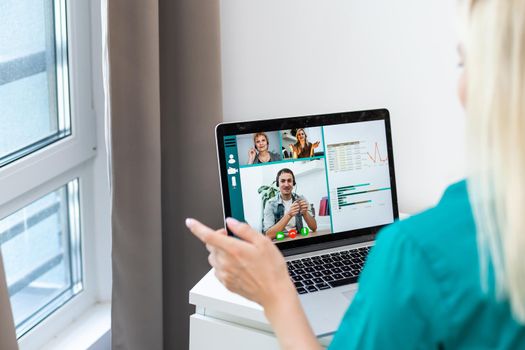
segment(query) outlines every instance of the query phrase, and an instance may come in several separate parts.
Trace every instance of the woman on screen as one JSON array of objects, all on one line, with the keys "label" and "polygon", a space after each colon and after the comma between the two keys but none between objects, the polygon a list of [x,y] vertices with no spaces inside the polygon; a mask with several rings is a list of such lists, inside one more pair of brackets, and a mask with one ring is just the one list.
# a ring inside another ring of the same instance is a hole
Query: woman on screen
[{"label": "woman on screen", "polygon": [[253,139],[254,143],[254,147],[249,149],[248,154],[248,164],[257,164],[264,163],[281,160],[281,155],[269,151],[269,141],[267,135],[263,132],[259,132],[254,134]]},{"label": "woman on screen", "polygon": [[[329,348],[336,349],[525,349],[525,262],[522,255],[525,250],[525,122],[525,0],[464,0],[466,39],[463,46],[465,63],[459,83],[459,96],[466,110],[468,127],[468,178],[449,187],[436,207],[408,219],[396,222],[381,231],[359,278],[359,288]],[[225,230],[214,231],[189,218],[187,224],[194,234],[206,243],[210,251],[209,259],[218,277],[227,288],[261,304],[283,349],[321,349],[311,330],[294,287],[288,274],[285,260],[275,245],[247,225],[228,218],[227,225],[241,240],[225,235]]]},{"label": "woman on screen", "polygon": [[293,158],[308,158],[313,157],[315,149],[319,146],[320,142],[319,141],[312,143],[307,140],[307,136],[305,131],[302,127],[296,130],[296,135],[297,143],[289,145]]}]

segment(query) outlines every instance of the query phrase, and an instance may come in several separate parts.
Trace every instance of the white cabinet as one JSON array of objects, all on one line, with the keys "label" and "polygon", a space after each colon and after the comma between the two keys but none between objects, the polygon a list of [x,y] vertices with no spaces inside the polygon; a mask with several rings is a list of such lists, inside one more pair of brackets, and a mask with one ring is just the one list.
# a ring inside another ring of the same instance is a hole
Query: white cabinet
[{"label": "white cabinet", "polygon": [[[190,350],[225,349],[231,350],[242,349],[256,350],[279,349],[278,342],[265,316],[261,306],[233,293],[229,292],[216,278],[212,269],[193,287],[189,294],[189,303],[196,306],[196,312],[190,318]],[[325,347],[329,346],[332,336],[320,338],[319,342]]]}]

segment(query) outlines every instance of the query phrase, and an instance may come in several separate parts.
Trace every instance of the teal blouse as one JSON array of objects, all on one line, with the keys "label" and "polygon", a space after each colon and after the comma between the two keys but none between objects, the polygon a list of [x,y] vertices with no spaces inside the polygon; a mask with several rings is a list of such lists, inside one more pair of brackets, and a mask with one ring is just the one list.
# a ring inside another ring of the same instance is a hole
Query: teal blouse
[{"label": "teal blouse", "polygon": [[448,188],[437,206],[420,214],[389,226],[380,232],[377,241],[368,258],[359,281],[359,289],[331,344],[329,349],[525,349],[525,327],[517,323],[512,317],[508,302],[495,300],[493,275],[489,271],[489,293],[484,293],[481,287],[475,226],[468,198],[466,182],[462,181]]}]

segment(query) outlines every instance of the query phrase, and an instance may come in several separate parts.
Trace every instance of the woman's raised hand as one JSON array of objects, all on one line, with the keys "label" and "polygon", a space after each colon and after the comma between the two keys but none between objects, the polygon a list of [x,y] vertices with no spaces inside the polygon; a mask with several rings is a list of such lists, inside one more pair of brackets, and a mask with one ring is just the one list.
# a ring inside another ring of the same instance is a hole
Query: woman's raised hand
[{"label": "woman's raised hand", "polygon": [[291,151],[292,155],[292,158],[297,158],[298,156],[298,151],[296,147],[292,144],[290,144],[289,147]]},{"label": "woman's raised hand", "polygon": [[248,224],[242,223],[228,217],[227,222],[228,227],[240,240],[227,235],[225,229],[214,230],[193,219],[187,219],[186,224],[193,234],[206,244],[206,247],[210,253],[208,259],[211,266],[215,268],[215,273],[218,279],[231,291],[241,295],[260,304],[265,308],[277,303],[285,295],[296,295],[295,289],[289,277],[285,261],[282,255],[275,245],[266,237],[252,228]]},{"label": "woman's raised hand", "polygon": [[215,273],[219,280],[230,290],[258,303],[263,306],[266,317],[270,322],[279,340],[280,347],[285,350],[299,349],[306,350],[312,349],[319,350],[320,346],[311,329],[303,310],[297,294],[289,276],[283,256],[274,244],[266,237],[249,226],[230,218],[227,221],[228,228],[241,239],[227,236],[225,229],[214,230],[193,219],[186,219],[186,226],[203,242],[210,253],[208,260],[215,269]]},{"label": "woman's raised hand", "polygon": [[257,153],[256,154],[256,150],[254,148],[250,148],[248,151],[248,164],[253,164],[254,161]]}]

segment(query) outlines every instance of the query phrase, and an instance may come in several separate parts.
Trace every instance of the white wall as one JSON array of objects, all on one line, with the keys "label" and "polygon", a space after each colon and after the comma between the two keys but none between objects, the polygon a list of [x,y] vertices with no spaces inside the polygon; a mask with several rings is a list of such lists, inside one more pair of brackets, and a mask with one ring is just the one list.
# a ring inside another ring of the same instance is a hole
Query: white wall
[{"label": "white wall", "polygon": [[436,203],[447,184],[464,176],[463,114],[456,96],[457,61],[456,48],[456,1],[412,0],[389,1],[385,0],[329,0],[325,1],[303,0],[277,0],[253,1],[221,0],[222,79],[224,120],[230,121],[386,107],[391,111],[400,211],[415,212]]}]

